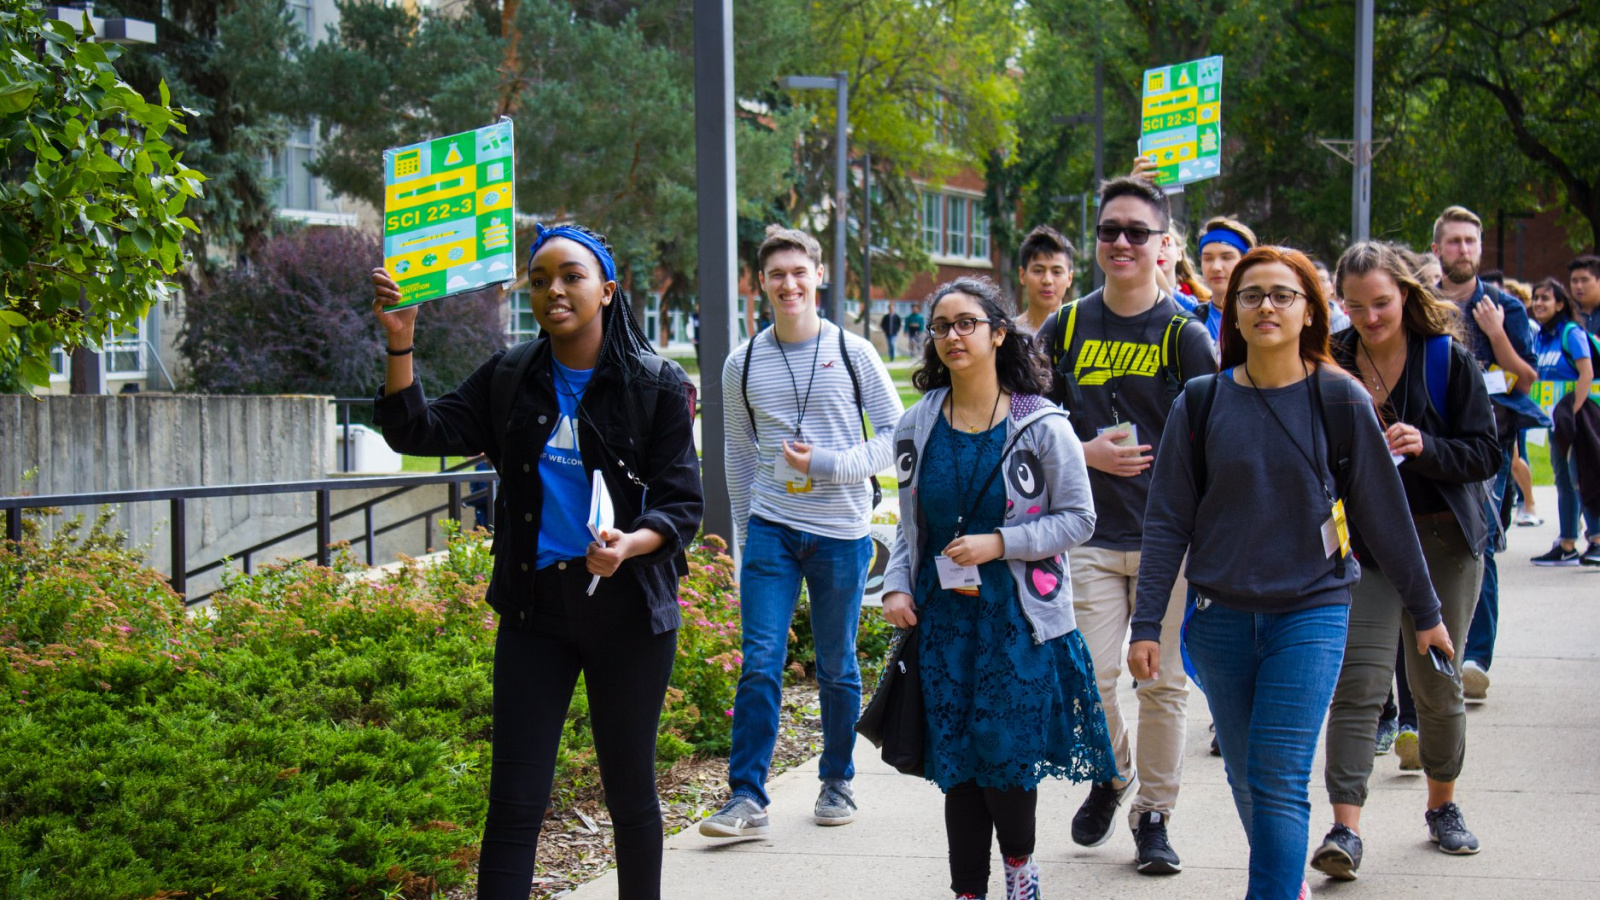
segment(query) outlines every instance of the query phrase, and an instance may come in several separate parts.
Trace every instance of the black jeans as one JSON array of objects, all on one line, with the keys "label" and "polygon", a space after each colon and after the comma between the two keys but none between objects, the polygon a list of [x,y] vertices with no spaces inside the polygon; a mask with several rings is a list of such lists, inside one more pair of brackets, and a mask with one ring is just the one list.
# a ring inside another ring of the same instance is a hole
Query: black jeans
[{"label": "black jeans", "polygon": [[1037,791],[1018,787],[1003,790],[979,787],[973,780],[954,786],[945,796],[945,813],[952,892],[986,895],[990,873],[990,844],[992,836],[997,836],[1002,856],[1008,858],[1032,856],[1035,844]]},{"label": "black jeans", "polygon": [[[554,566],[539,572],[537,595],[546,598],[531,614],[532,628],[510,628],[503,620],[497,634],[493,676],[494,696],[493,754],[488,809],[479,868],[479,900],[525,900],[530,893],[539,835],[552,788],[560,737],[578,675],[583,673],[601,779],[613,825],[618,867],[618,900],[656,900],[660,895],[663,830],[655,779],[655,754],[660,714],[676,651],[677,631],[651,635],[645,600],[603,590],[595,598],[583,595],[590,577],[578,559],[558,573]],[[584,611],[569,617],[568,609]]]}]

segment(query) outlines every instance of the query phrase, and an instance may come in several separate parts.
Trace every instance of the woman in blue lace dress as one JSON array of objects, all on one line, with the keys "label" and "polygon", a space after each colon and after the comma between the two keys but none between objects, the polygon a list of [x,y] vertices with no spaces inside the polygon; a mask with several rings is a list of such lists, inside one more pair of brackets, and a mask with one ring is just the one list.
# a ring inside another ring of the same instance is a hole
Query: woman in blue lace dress
[{"label": "woman in blue lace dress", "polygon": [[1082,450],[1064,412],[1041,397],[1049,378],[1028,334],[1017,331],[998,288],[990,280],[962,278],[941,286],[929,301],[929,337],[914,384],[925,396],[903,416],[895,434],[902,520],[885,578],[884,614],[897,627],[919,626],[921,679],[926,709],[925,774],[946,793],[945,811],[952,889],[958,898],[986,897],[991,843],[996,837],[1005,860],[1006,900],[1036,900],[1040,874],[1033,860],[1037,784],[1047,775],[1081,781],[1110,780],[1117,772],[1088,650],[1075,626],[1064,553],[1092,535],[1095,517]]}]

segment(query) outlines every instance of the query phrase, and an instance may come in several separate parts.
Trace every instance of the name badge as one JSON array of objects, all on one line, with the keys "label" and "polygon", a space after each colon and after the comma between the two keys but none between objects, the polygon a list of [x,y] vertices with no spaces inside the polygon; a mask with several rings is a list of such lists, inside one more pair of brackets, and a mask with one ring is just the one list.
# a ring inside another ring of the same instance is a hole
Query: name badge
[{"label": "name badge", "polygon": [[1349,535],[1345,514],[1344,501],[1340,499],[1333,504],[1331,515],[1321,528],[1322,539],[1326,555],[1331,557],[1338,552],[1343,558],[1350,555]]},{"label": "name badge", "polygon": [[981,585],[981,578],[977,566],[963,566],[943,555],[939,555],[934,558],[942,589],[960,591],[974,589]]},{"label": "name badge", "polygon": [[1508,393],[1509,387],[1505,371],[1497,369],[1483,372],[1483,378],[1489,395]]},{"label": "name badge", "polygon": [[1114,446],[1129,448],[1139,446],[1137,425],[1131,422],[1097,428],[1097,435],[1109,432],[1125,432],[1124,437],[1114,438],[1112,442]]},{"label": "name badge", "polygon": [[780,451],[776,459],[774,467],[774,477],[784,486],[788,493],[809,493],[812,489],[812,483],[810,478],[792,467]]}]

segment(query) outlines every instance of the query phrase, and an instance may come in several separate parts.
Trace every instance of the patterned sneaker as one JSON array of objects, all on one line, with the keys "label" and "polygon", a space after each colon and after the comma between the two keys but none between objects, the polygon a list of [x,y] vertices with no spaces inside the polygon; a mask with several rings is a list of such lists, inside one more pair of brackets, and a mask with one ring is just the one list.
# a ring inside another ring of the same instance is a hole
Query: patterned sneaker
[{"label": "patterned sneaker", "polygon": [[1490,678],[1486,670],[1478,662],[1471,660],[1467,660],[1462,663],[1461,670],[1461,678],[1464,696],[1466,700],[1480,702],[1485,700],[1490,684]]},{"label": "patterned sneaker", "polygon": [[769,830],[769,820],[765,810],[753,799],[743,794],[736,794],[716,813],[699,823],[699,832],[703,835],[713,837],[749,837],[766,835]]},{"label": "patterned sneaker", "polygon": [[1375,739],[1374,756],[1382,756],[1390,753],[1398,733],[1399,727],[1397,718],[1384,718],[1379,721]]},{"label": "patterned sneaker", "polygon": [[1399,759],[1399,767],[1401,771],[1419,771],[1422,767],[1420,759],[1420,747],[1419,736],[1415,728],[1409,725],[1401,726],[1394,742],[1393,749]]},{"label": "patterned sneaker", "polygon": [[834,826],[848,824],[854,820],[854,813],[857,808],[849,781],[842,779],[829,779],[824,781],[814,808],[814,822],[819,825]]},{"label": "patterned sneaker", "polygon": [[1563,549],[1558,541],[1544,554],[1531,558],[1530,562],[1535,566],[1552,567],[1562,567],[1577,566],[1581,564],[1581,557],[1579,551],[1575,547],[1571,549]]},{"label": "patterned sneaker", "polygon": [[1137,853],[1137,870],[1142,874],[1158,875],[1179,873],[1181,869],[1180,859],[1169,843],[1164,815],[1157,811],[1146,811],[1140,815],[1138,827],[1134,831]]},{"label": "patterned sneaker", "polygon": [[1360,837],[1345,825],[1336,823],[1327,835],[1323,843],[1315,852],[1311,861],[1312,868],[1337,880],[1348,881],[1356,880],[1363,853],[1363,845]]},{"label": "patterned sneaker", "polygon": [[1040,900],[1039,869],[1030,857],[1004,857],[1004,876],[1006,888],[1005,900]]},{"label": "patterned sneaker", "polygon": [[1480,848],[1479,840],[1467,829],[1460,808],[1454,802],[1447,802],[1437,809],[1427,811],[1425,817],[1429,832],[1430,840],[1437,844],[1442,852],[1457,855],[1469,855],[1478,853]]},{"label": "patterned sneaker", "polygon": [[1072,820],[1071,834],[1073,842],[1086,847],[1098,847],[1107,842],[1114,831],[1114,821],[1117,810],[1121,803],[1134,789],[1137,779],[1131,777],[1126,785],[1118,790],[1112,781],[1094,783],[1089,793]]}]

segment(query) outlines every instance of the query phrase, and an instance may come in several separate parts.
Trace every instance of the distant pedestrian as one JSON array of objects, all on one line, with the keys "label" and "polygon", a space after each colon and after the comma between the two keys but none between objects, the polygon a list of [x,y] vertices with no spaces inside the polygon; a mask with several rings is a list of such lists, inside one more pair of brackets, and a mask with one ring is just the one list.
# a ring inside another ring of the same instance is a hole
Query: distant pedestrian
[{"label": "distant pedestrian", "polygon": [[[1180,564],[1197,596],[1185,614],[1182,644],[1211,706],[1229,783],[1250,845],[1248,900],[1304,897],[1310,808],[1308,788],[1318,735],[1338,677],[1346,640],[1351,588],[1362,574],[1349,549],[1346,519],[1361,532],[1416,623],[1419,653],[1436,646],[1448,657],[1453,653],[1405,501],[1405,494],[1368,394],[1335,365],[1328,352],[1328,307],[1313,267],[1299,251],[1260,246],[1237,263],[1222,310],[1224,339],[1221,374],[1191,383],[1173,410],[1158,451],[1147,513],[1128,663],[1140,683],[1179,663],[1158,642]],[[1345,436],[1330,447],[1336,420]]]},{"label": "distant pedestrian", "polygon": [[880,327],[884,335],[890,362],[896,359],[896,341],[901,329],[902,321],[891,302],[889,309],[882,318],[880,322]]},{"label": "distant pedestrian", "polygon": [[1065,414],[1042,396],[1049,377],[1027,334],[1018,329],[998,288],[988,279],[963,278],[941,285],[929,302],[931,342],[912,381],[923,395],[895,428],[901,508],[900,522],[885,579],[884,616],[899,628],[916,626],[926,711],[925,775],[944,791],[951,887],[957,898],[983,898],[988,892],[991,844],[998,837],[1008,900],[1037,900],[1040,868],[1034,861],[1037,785],[1046,776],[1103,781],[1117,776],[1088,646],[1076,628],[1065,555],[1092,534],[1095,516],[1082,449]]},{"label": "distant pedestrian", "polygon": [[919,305],[913,303],[911,310],[904,323],[907,335],[908,353],[914,356],[921,353],[925,321]]},{"label": "distant pedestrian", "polygon": [[[1541,381],[1571,383],[1571,393],[1559,399],[1556,418],[1564,419],[1560,407],[1565,405],[1575,427],[1563,430],[1564,441],[1550,441],[1550,459],[1558,500],[1559,538],[1549,551],[1531,560],[1537,566],[1600,566],[1600,507],[1584,503],[1581,489],[1591,479],[1600,479],[1600,469],[1585,471],[1579,461],[1585,457],[1578,444],[1591,439],[1579,426],[1594,415],[1584,408],[1597,405],[1589,395],[1596,371],[1592,337],[1579,323],[1582,314],[1575,300],[1557,280],[1550,277],[1536,286],[1531,312],[1539,327],[1536,343]],[[1578,525],[1582,518],[1587,546],[1581,553],[1577,547]]]},{"label": "distant pedestrian", "polygon": [[[606,802],[615,829],[619,899],[659,899],[663,837],[655,764],[660,714],[677,650],[678,582],[688,572],[684,549],[701,526],[702,490],[682,369],[654,353],[616,279],[616,265],[605,237],[577,226],[540,227],[532,242],[527,269],[530,303],[541,337],[495,354],[456,389],[428,402],[412,367],[416,307],[388,309],[402,300],[399,288],[386,269],[373,270],[374,311],[388,338],[386,386],[375,403],[374,418],[391,448],[407,454],[488,456],[499,473],[494,566],[486,598],[498,615],[493,671],[492,749],[477,895],[484,900],[527,899],[570,701],[580,675],[584,680]],[[595,476],[601,477],[614,503],[616,528],[594,538],[585,522]]]}]

